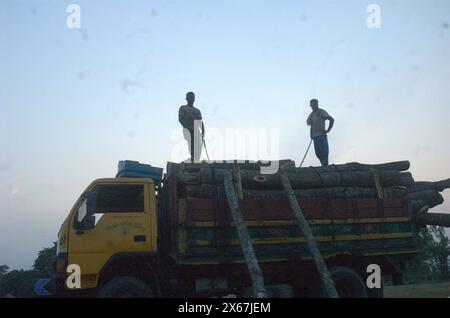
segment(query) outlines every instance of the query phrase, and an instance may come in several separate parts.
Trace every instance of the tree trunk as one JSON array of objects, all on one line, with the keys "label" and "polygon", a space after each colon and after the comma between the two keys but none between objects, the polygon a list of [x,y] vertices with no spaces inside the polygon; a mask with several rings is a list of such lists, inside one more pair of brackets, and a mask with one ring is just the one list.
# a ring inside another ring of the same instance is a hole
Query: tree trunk
[{"label": "tree trunk", "polygon": [[[360,187],[373,187],[374,183],[373,174],[369,171],[351,171],[347,172],[310,172],[288,173],[287,174],[293,188],[298,189],[318,188],[329,187],[349,186]],[[253,189],[282,189],[279,173],[263,175],[247,170],[241,170],[241,178],[244,188]],[[413,181],[411,174],[409,172],[383,171],[379,172],[381,184],[385,186],[399,185],[406,186],[412,185]],[[215,183],[211,175],[207,174],[202,174],[202,183]],[[216,170],[215,177],[217,181],[223,179],[223,170]]]},{"label": "tree trunk", "polygon": [[338,294],[333,281],[326,265],[319,250],[314,237],[311,231],[308,223],[302,212],[287,176],[285,173],[281,173],[280,177],[287,197],[289,201],[293,214],[297,221],[299,226],[302,233],[305,238],[307,245],[313,257],[315,263],[318,270],[324,286],[327,293],[330,298],[339,298]]},{"label": "tree trunk", "polygon": [[417,192],[427,190],[433,190],[441,192],[445,190],[450,188],[450,179],[446,179],[444,180],[433,182],[424,182],[426,181],[415,182],[411,185],[410,190],[410,192]]},{"label": "tree trunk", "polygon": [[282,160],[262,162],[263,161],[236,160],[214,162],[210,161],[204,161],[200,163],[177,163],[167,162],[167,172],[169,175],[173,173],[193,172],[197,172],[202,169],[209,169],[213,168],[218,169],[230,169],[230,167],[238,167],[242,170],[250,170],[259,171],[263,167],[267,167],[271,165],[276,163],[280,167],[287,170],[295,170],[295,161],[288,159],[282,159]]},{"label": "tree trunk", "polygon": [[[365,164],[353,162],[342,164],[334,164],[323,167],[308,167],[296,168],[293,160],[288,159],[278,160],[279,167],[284,171],[290,170],[298,172],[311,171],[312,169],[318,172],[335,172],[339,171],[343,172],[354,171],[368,171],[372,169],[380,170],[405,171],[410,168],[410,161],[401,161],[376,164]],[[189,172],[197,172],[202,169],[208,169],[209,167],[217,169],[229,169],[229,168],[237,165],[240,170],[251,170],[258,171],[263,166],[269,166],[269,164],[260,161],[238,160],[232,160],[225,162],[218,162],[204,161],[201,163],[177,163],[167,162],[167,174]]]},{"label": "tree trunk", "polygon": [[407,194],[404,198],[407,202],[419,201],[423,201],[424,202],[431,208],[443,203],[443,199],[442,195],[438,192],[433,190],[425,190],[427,191],[415,192]]},{"label": "tree trunk", "polygon": [[320,167],[307,167],[297,168],[297,171],[305,171],[313,169],[320,172],[332,172],[339,171],[343,172],[352,171],[368,171],[372,169],[381,170],[403,171],[407,171],[410,167],[410,161],[396,161],[398,162],[393,162],[378,164],[364,164],[353,162],[342,164],[333,164],[328,166]]},{"label": "tree trunk", "polygon": [[450,227],[450,214],[444,213],[419,213],[413,217],[413,221],[420,225],[434,225],[446,227]]},{"label": "tree trunk", "polygon": [[241,214],[239,205],[233,183],[232,177],[230,171],[224,175],[224,185],[229,207],[241,244],[244,256],[246,260],[248,269],[251,277],[254,293],[257,298],[267,298],[267,294],[265,289],[262,271],[258,263],[254,249],[245,223]]},{"label": "tree trunk", "polygon": [[[293,188],[300,189],[347,186],[360,187],[374,187],[374,178],[371,171],[326,172],[303,171],[296,173],[287,173]],[[257,171],[247,170],[241,170],[241,179],[243,187],[249,189],[277,189],[282,190],[282,186],[279,173],[260,175]],[[211,169],[203,169],[198,173],[181,173],[177,174],[179,184],[185,185],[190,184],[200,184],[204,183],[215,184],[219,184],[223,183],[224,174],[229,169]],[[378,171],[380,181],[383,187],[390,186],[410,186],[414,181],[409,172],[386,171]]]}]

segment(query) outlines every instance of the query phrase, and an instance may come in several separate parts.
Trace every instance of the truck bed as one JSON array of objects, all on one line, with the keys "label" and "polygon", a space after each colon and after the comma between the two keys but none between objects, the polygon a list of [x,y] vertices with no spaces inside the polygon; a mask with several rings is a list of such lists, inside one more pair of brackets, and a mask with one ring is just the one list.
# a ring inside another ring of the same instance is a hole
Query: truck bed
[{"label": "truck bed", "polygon": [[[380,255],[413,254],[417,253],[417,231],[403,199],[340,199],[318,198],[298,198],[299,203],[315,237],[324,258],[332,257],[339,254]],[[228,207],[227,200],[223,198],[205,199],[178,196],[176,177],[170,177],[166,182],[164,191],[160,195],[171,198],[165,203],[169,210],[159,215],[162,226],[166,252],[179,264],[201,265],[206,264],[228,264],[244,262],[241,246]],[[240,200],[240,207],[259,261],[268,262],[310,259],[311,255],[308,251],[305,240],[293,216],[287,199],[273,199],[254,199]]]}]

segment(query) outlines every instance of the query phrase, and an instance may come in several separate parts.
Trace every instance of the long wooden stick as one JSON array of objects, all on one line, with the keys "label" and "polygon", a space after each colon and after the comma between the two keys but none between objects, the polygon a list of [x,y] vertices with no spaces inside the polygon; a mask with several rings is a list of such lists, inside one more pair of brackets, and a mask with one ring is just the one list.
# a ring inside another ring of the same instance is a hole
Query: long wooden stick
[{"label": "long wooden stick", "polygon": [[379,199],[384,199],[384,193],[380,180],[378,172],[376,169],[371,169],[371,170],[373,174],[375,186],[377,191],[377,195]]},{"label": "long wooden stick", "polygon": [[301,168],[306,157],[309,151],[311,144],[313,140],[314,139],[311,139],[306,151],[302,160],[300,164],[299,168]]},{"label": "long wooden stick", "polygon": [[241,177],[240,170],[239,166],[235,165],[233,172],[235,179],[236,187],[236,191],[238,199],[242,200],[243,198],[243,191]]},{"label": "long wooden stick", "polygon": [[267,298],[267,295],[264,283],[262,271],[259,265],[246,225],[241,214],[239,205],[233,183],[231,174],[228,170],[224,175],[224,185],[225,191],[228,201],[229,208],[233,218],[241,244],[243,252],[251,278],[254,295],[258,298]]},{"label": "long wooden stick", "polygon": [[324,286],[327,293],[330,298],[339,298],[338,294],[333,281],[326,265],[319,250],[313,235],[311,231],[308,223],[302,212],[288,178],[286,174],[283,171],[280,176],[293,213],[298,223],[302,233],[306,240],[309,249],[312,255],[317,268]]}]

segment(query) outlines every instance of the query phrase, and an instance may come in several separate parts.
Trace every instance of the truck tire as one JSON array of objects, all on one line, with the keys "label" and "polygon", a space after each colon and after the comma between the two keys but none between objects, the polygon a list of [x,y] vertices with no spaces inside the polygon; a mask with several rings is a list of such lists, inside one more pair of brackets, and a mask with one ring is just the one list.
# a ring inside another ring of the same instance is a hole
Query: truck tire
[{"label": "truck tire", "polygon": [[149,286],[141,280],[137,278],[133,277],[123,276],[125,277],[118,277],[113,279],[104,285],[101,289],[98,295],[99,298],[153,298],[154,296],[153,292]]},{"label": "truck tire", "polygon": [[[367,298],[368,296],[367,290],[365,285],[359,274],[349,267],[338,266],[330,269],[330,273],[333,280],[335,284],[335,286],[340,298]],[[326,291],[322,288],[322,296],[327,297]]]}]

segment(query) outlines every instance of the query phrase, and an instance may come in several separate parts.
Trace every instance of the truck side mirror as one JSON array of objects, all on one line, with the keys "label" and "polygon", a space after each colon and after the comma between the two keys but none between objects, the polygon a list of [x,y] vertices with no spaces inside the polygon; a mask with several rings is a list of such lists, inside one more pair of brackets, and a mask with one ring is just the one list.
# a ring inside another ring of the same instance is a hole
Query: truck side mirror
[{"label": "truck side mirror", "polygon": [[81,230],[89,230],[94,228],[95,226],[95,216],[93,215],[89,216],[85,216],[81,223]]},{"label": "truck side mirror", "polygon": [[93,192],[92,191],[85,193],[86,201],[86,218],[88,218],[92,216],[96,213],[97,207],[97,192]]}]

